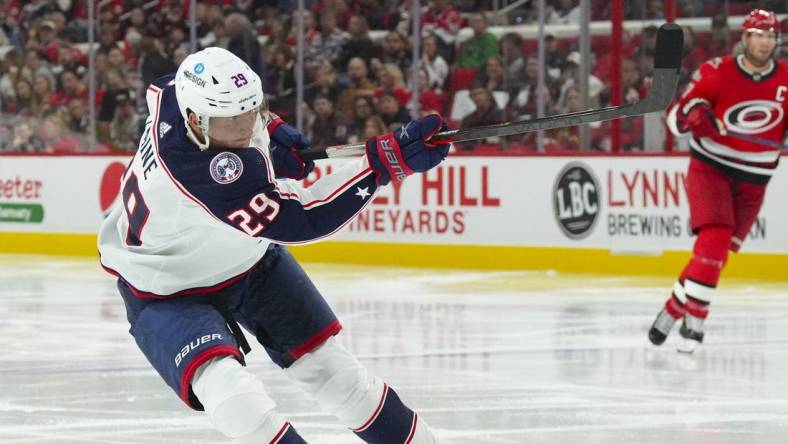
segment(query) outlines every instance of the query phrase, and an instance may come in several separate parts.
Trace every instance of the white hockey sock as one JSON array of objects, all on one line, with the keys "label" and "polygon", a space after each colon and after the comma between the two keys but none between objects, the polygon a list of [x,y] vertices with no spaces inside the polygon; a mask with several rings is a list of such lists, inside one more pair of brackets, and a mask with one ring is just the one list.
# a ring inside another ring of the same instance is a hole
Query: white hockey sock
[{"label": "white hockey sock", "polygon": [[236,439],[236,443],[248,443],[270,442],[286,428],[287,422],[274,411],[276,404],[264,390],[262,382],[248,371],[232,357],[218,357],[201,366],[195,374],[192,385],[193,391],[204,407],[213,425],[226,436]]}]

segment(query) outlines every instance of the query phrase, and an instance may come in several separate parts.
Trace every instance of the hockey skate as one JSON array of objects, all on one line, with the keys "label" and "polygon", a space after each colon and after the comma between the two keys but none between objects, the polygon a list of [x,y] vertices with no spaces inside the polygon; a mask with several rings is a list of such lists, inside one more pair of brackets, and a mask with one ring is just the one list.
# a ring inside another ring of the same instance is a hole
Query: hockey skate
[{"label": "hockey skate", "polygon": [[677,348],[678,351],[684,353],[693,353],[700,345],[703,341],[704,336],[703,327],[703,321],[705,320],[687,313],[685,316],[679,331],[681,339]]},{"label": "hockey skate", "polygon": [[648,335],[649,339],[654,345],[658,346],[663,344],[677,320],[664,308],[658,314],[649,331]]},{"label": "hockey skate", "polygon": [[654,345],[658,346],[663,344],[673,327],[675,323],[684,313],[684,309],[683,305],[675,296],[671,296],[658,314],[649,331],[648,335],[649,339]]}]

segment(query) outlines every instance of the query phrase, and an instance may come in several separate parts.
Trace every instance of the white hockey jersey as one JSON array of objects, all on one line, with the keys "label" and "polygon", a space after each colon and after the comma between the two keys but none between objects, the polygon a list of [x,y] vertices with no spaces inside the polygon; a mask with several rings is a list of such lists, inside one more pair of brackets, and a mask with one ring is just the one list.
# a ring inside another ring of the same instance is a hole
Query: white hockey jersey
[{"label": "white hockey jersey", "polygon": [[153,82],[147,92],[149,115],[138,149],[122,178],[121,201],[111,212],[100,228],[98,244],[102,266],[127,284],[138,297],[162,298],[213,291],[228,285],[243,277],[264,255],[270,243],[299,244],[320,240],[337,232],[370,202],[376,190],[375,176],[365,156],[320,179],[307,190],[299,182],[275,179],[268,149],[269,135],[259,118],[250,148],[231,150],[200,150],[187,138],[185,125],[177,104],[172,75]]}]

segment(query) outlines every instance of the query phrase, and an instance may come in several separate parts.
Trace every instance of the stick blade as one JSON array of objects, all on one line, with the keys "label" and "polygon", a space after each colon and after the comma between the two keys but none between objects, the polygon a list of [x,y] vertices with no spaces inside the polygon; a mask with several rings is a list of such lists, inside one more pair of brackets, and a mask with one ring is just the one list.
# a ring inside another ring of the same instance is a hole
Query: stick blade
[{"label": "stick blade", "polygon": [[654,66],[655,68],[680,69],[683,50],[683,32],[681,27],[674,23],[665,23],[658,29],[657,36]]}]

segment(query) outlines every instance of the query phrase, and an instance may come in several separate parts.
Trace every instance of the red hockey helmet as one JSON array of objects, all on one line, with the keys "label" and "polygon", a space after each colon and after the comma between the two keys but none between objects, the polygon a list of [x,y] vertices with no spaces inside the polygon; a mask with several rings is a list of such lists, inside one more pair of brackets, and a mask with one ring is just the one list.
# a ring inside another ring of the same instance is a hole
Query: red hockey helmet
[{"label": "red hockey helmet", "polygon": [[757,32],[770,31],[779,35],[780,29],[780,25],[774,12],[759,9],[755,9],[750,12],[743,22],[742,27],[743,32]]}]

